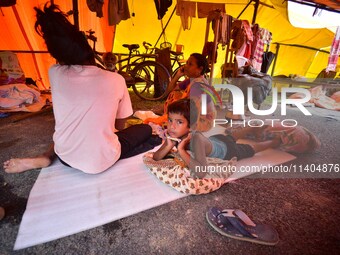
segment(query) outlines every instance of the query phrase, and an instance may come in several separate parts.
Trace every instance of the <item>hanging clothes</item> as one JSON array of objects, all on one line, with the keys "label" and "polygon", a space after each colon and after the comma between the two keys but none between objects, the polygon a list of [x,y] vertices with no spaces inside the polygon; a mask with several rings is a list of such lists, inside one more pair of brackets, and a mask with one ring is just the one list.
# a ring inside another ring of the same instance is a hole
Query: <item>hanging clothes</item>
[{"label": "hanging clothes", "polygon": [[331,49],[328,62],[328,65],[326,69],[326,72],[333,71],[337,70],[336,69],[337,64],[339,55],[340,53],[340,26],[338,26],[336,31],[334,39],[332,43]]},{"label": "hanging clothes", "polygon": [[214,48],[215,46],[214,42],[206,42],[203,49],[202,54],[204,56],[208,58],[208,62],[209,64],[216,63],[217,61],[217,48],[215,52],[215,57],[214,61],[212,60],[214,52]]},{"label": "hanging clothes", "polygon": [[209,16],[209,12],[216,10],[220,11],[224,13],[226,12],[225,8],[225,4],[223,2],[222,4],[218,3],[209,3],[197,2],[197,6],[198,18],[206,18]]},{"label": "hanging clothes", "polygon": [[176,11],[176,15],[180,16],[183,29],[184,30],[190,30],[193,16],[194,17],[196,17],[196,2],[192,2],[179,0],[177,2]]},{"label": "hanging clothes", "polygon": [[258,71],[262,70],[261,69],[262,61],[262,57],[264,50],[264,45],[263,40],[261,40],[260,28],[258,24],[254,24],[256,25],[253,25],[252,29],[254,37],[254,40],[252,44],[252,48],[251,55],[250,59],[253,67]]},{"label": "hanging clothes", "polygon": [[264,60],[262,60],[261,71],[263,73],[267,73],[270,66],[275,56],[276,55],[272,52],[271,51],[263,53],[262,59]]},{"label": "hanging clothes", "polygon": [[235,20],[232,25],[232,28],[231,37],[233,40],[232,46],[235,50],[236,51],[236,55],[242,56],[248,59],[250,58],[251,50],[251,44],[253,41],[253,37],[252,30],[251,30],[249,22],[246,20]]},{"label": "hanging clothes", "polygon": [[[220,24],[218,34],[217,32],[218,38],[218,43],[220,43],[224,46],[229,44],[230,40],[231,30],[232,22],[233,18],[231,16],[221,12],[219,17],[221,22]],[[214,32],[215,36],[216,35],[215,26],[216,19],[213,19],[212,22],[212,28]]]},{"label": "hanging clothes", "polygon": [[164,16],[166,13],[168,9],[172,4],[172,0],[154,0],[154,1],[156,8],[158,16],[158,19],[161,20]]},{"label": "hanging clothes", "polygon": [[252,29],[254,37],[254,39],[252,47],[251,57],[250,57],[252,65],[257,71],[261,71],[262,64],[264,51],[264,46],[265,44],[269,45],[272,39],[271,34],[269,31],[263,28],[260,28],[258,24],[255,24]]},{"label": "hanging clothes", "polygon": [[102,9],[104,2],[104,0],[87,0],[87,5],[90,11],[95,12],[96,12],[96,16],[100,18],[103,17],[103,13]]},{"label": "hanging clothes", "polygon": [[108,11],[108,16],[109,24],[110,26],[119,24],[121,20],[126,20],[130,18],[130,14],[127,0],[109,0]]}]

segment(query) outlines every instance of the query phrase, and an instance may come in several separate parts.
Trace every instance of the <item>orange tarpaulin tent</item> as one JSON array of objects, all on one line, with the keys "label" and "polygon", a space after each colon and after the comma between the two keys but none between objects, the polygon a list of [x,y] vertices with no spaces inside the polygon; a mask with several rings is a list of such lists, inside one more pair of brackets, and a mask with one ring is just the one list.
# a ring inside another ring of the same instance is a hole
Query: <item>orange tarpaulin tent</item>
[{"label": "orange tarpaulin tent", "polygon": [[[0,18],[1,27],[0,32],[0,50],[9,50],[17,53],[21,66],[24,71],[26,77],[30,77],[36,81],[40,89],[45,89],[49,88],[49,83],[47,75],[48,68],[56,61],[47,53],[20,53],[20,51],[47,51],[46,47],[42,38],[36,33],[34,28],[35,18],[35,12],[33,7],[38,6],[43,6],[47,0],[20,0],[15,5],[8,7],[2,7]],[[112,49],[114,34],[114,27],[108,25],[107,19],[96,17],[96,13],[90,11],[86,4],[86,0],[78,0],[79,20],[80,30],[87,31],[91,29],[95,31],[96,35],[99,39],[96,45],[97,51],[111,51]],[[54,3],[60,6],[62,11],[67,12],[73,9],[72,1],[67,1],[55,0]],[[108,1],[104,1],[103,12],[107,14]],[[72,15],[70,19],[72,22]]]}]

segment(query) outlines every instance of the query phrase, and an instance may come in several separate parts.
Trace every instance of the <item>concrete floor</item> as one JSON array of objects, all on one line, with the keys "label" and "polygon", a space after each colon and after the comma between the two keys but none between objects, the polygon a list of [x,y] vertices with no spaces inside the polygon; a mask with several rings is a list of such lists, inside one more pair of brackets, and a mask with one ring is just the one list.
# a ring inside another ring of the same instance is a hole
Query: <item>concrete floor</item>
[{"label": "concrete floor", "polygon": [[[39,169],[21,174],[8,174],[0,171],[0,205],[6,209],[6,216],[0,223],[0,254],[166,254],[339,254],[340,248],[340,178],[340,172],[321,176],[316,173],[293,174],[287,175],[277,174],[264,176],[259,174],[225,185],[220,189],[207,195],[186,197],[178,200],[99,227],[57,240],[14,252],[13,247],[29,193],[39,173]],[[54,119],[52,113],[47,112],[15,122],[12,122],[25,114],[16,114],[0,120],[0,163],[11,157],[25,157],[37,155],[46,149],[51,141],[54,128]],[[212,206],[218,206],[224,208],[238,208],[243,210],[253,219],[273,225],[279,233],[280,241],[276,246],[271,247],[244,242],[222,236],[212,229],[205,220],[205,211]],[[286,164],[304,165],[325,163],[332,164],[340,164],[340,113],[317,108],[311,109],[313,116],[304,117],[296,108],[288,109],[288,118],[298,119],[300,124],[311,130],[320,138],[322,145],[319,150],[311,154],[299,155],[297,159]],[[280,118],[278,112],[269,118]]]}]

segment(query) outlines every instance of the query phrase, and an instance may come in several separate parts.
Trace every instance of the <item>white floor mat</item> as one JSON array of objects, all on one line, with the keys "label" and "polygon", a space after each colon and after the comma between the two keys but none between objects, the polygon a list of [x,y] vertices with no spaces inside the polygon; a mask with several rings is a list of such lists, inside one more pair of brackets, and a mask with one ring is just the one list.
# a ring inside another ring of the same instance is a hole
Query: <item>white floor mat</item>
[{"label": "white floor mat", "polygon": [[142,163],[142,154],[135,157],[117,162],[112,168],[98,175],[89,175],[65,166],[58,161],[51,166],[42,170],[31,191],[25,212],[22,219],[14,249],[21,249],[60,238],[102,225],[175,200],[185,196],[157,180]]},{"label": "white floor mat", "polygon": [[[50,241],[96,227],[137,213],[169,202],[186,196],[159,181],[143,164],[142,154],[131,158],[119,161],[110,169],[98,175],[89,175],[67,167],[57,161],[49,167],[42,170],[30,193],[25,212],[23,216],[14,248],[16,250]],[[288,153],[275,150],[268,150],[257,154],[252,158],[240,161],[236,166],[255,165],[260,166],[266,164],[276,165],[296,158]],[[239,172],[231,176],[230,181],[253,173],[251,172]],[[222,133],[222,129],[216,129],[211,135],[215,133]]]}]

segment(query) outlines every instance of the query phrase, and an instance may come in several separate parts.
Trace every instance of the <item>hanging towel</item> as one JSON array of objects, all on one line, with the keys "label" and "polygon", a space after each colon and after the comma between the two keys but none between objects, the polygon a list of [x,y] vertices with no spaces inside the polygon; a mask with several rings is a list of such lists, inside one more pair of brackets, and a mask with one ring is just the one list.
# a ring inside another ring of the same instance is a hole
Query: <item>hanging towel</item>
[{"label": "hanging towel", "polygon": [[[223,46],[229,44],[231,31],[232,18],[231,16],[224,13],[220,13],[220,17],[221,21],[219,28],[218,38],[218,42],[222,44]],[[214,33],[215,34],[216,34],[215,27],[216,18],[212,22],[212,26]]]},{"label": "hanging towel", "polygon": [[188,29],[189,30],[190,30],[193,16],[194,17],[196,17],[196,2],[192,2],[179,0],[177,1],[176,14],[176,15],[180,16],[183,29],[184,30]]},{"label": "hanging towel", "polygon": [[108,13],[109,26],[120,24],[118,23],[122,20],[126,20],[130,18],[130,14],[127,0],[109,0]]}]

